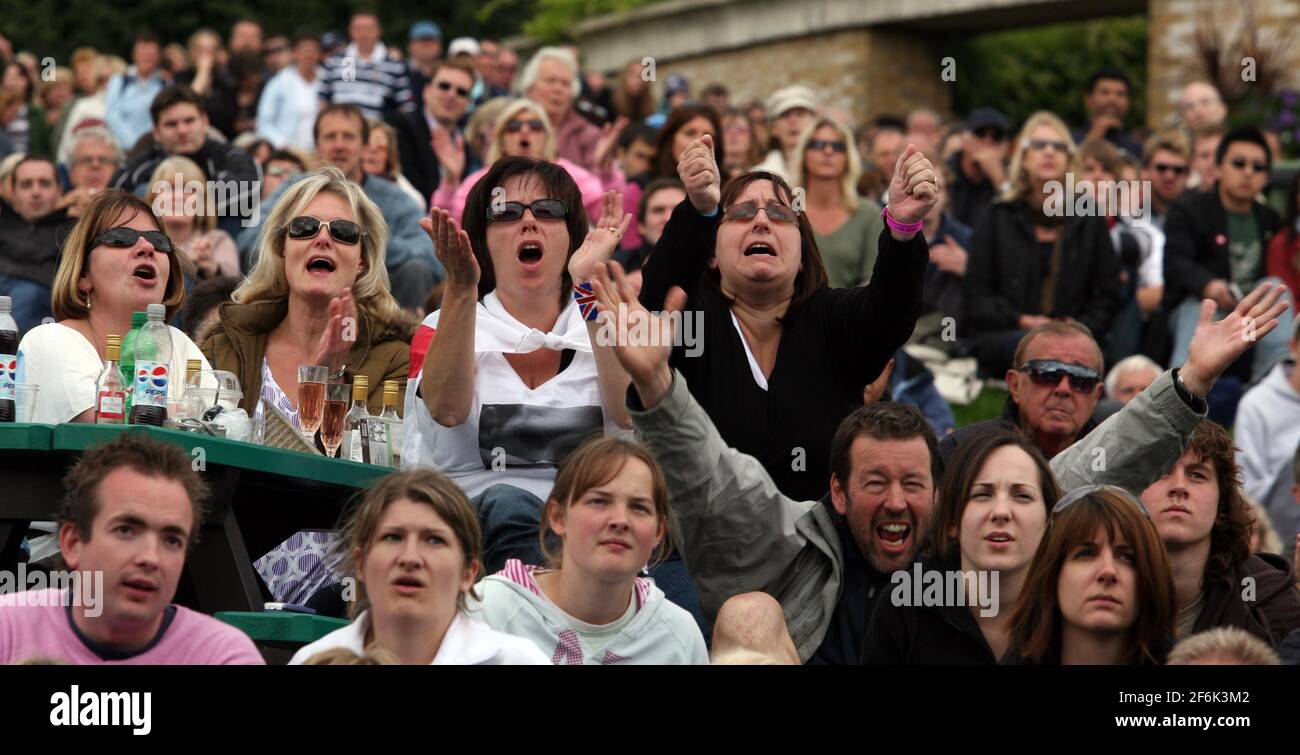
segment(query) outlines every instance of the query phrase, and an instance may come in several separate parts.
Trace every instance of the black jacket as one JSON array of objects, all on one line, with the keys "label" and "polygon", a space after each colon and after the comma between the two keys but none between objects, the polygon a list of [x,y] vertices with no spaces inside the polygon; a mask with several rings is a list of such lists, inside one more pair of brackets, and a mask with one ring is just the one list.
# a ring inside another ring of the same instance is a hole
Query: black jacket
[{"label": "black jacket", "polygon": [[[423,110],[412,113],[401,113],[390,122],[397,133],[399,158],[402,173],[407,179],[427,200],[439,188],[441,177],[440,164],[432,147],[432,133]],[[465,167],[461,177],[467,176],[475,168],[469,149],[469,144],[467,139],[464,145]]]},{"label": "black jacket", "polygon": [[[1209,192],[1188,191],[1169,208],[1165,226],[1164,276],[1165,284],[1163,303],[1165,307],[1174,307],[1190,296],[1199,297],[1206,284],[1215,279],[1232,280],[1228,247],[1228,214],[1220,201],[1217,186]],[[1259,229],[1260,255],[1255,281],[1265,276],[1268,243],[1280,224],[1278,214],[1269,206],[1256,202],[1251,208]]]},{"label": "black jacket", "polygon": [[[942,474],[959,445],[968,439],[991,429],[1001,429],[1022,430],[1018,405],[1009,396],[1005,401],[1001,417],[986,420],[960,428],[941,439],[938,445]],[[1076,441],[1085,437],[1101,423],[1094,413],[1080,429],[1076,437]]]},{"label": "black jacket", "polygon": [[47,287],[52,286],[60,258],[61,247],[76,220],[67,216],[66,208],[56,211],[29,223],[7,202],[0,200],[0,274],[26,279]]},{"label": "black jacket", "polygon": [[845,518],[835,510],[828,492],[820,501],[835,524],[844,558],[843,569],[843,581],[839,597],[822,643],[807,663],[811,665],[851,665],[859,662],[864,639],[876,602],[888,602],[888,578],[874,569],[857,544]]},{"label": "black jacket", "polygon": [[[216,206],[215,211],[218,217],[247,217],[258,210],[261,201],[260,192],[261,170],[254,158],[245,150],[208,138],[196,153],[184,156],[194,161],[203,171],[209,182],[235,182],[236,192],[232,194],[222,191],[215,191]],[[131,158],[111,179],[110,185],[142,196],[147,195],[149,181],[158,165],[170,156],[156,143],[152,148]],[[251,208],[248,213],[243,212],[244,207]],[[228,206],[233,198],[234,207]],[[169,176],[168,181],[175,180]]]},{"label": "black jacket", "polygon": [[1022,314],[1070,317],[1088,327],[1101,342],[1123,304],[1118,261],[1105,221],[1096,217],[1067,216],[1060,232],[1062,256],[1055,287],[1054,305],[1050,312],[1041,312],[1042,282],[1047,273],[1027,203],[1020,201],[995,203],[974,234],[963,291],[964,318],[958,321],[964,337],[1019,328],[1018,319]]},{"label": "black jacket", "polygon": [[[896,605],[891,595],[909,585],[891,583],[882,587],[883,599],[876,600],[863,644],[861,663],[867,665],[995,665],[999,661],[989,646],[969,606],[954,606]],[[959,559],[922,558],[922,570],[945,572],[961,570]]]},{"label": "black jacket", "polygon": [[[1204,606],[1193,628],[1194,633],[1217,627],[1230,626],[1242,629],[1278,648],[1288,635],[1300,626],[1300,594],[1297,590],[1289,563],[1281,556],[1268,553],[1253,554],[1218,579],[1205,585]],[[1254,595],[1248,595],[1247,590],[1253,590]]]}]

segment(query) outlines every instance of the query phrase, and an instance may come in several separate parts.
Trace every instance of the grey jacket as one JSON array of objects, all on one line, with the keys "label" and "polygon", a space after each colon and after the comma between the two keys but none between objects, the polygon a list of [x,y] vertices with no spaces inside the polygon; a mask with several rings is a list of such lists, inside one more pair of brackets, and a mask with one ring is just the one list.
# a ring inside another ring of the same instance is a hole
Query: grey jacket
[{"label": "grey jacket", "polygon": [[[823,641],[843,585],[844,558],[836,528],[825,508],[819,501],[795,501],[782,495],[758,461],[727,446],[703,409],[691,396],[684,378],[675,371],[673,386],[659,405],[647,411],[629,405],[633,425],[664,469],[671,499],[669,532],[699,590],[701,607],[711,624],[725,599],[743,592],[760,591],[774,596],[782,605],[790,634],[804,662],[811,658]],[[1112,484],[1140,493],[1180,458],[1197,423],[1205,416],[1189,407],[1176,391],[1170,370],[1122,409],[1050,462],[1063,491],[1089,484]]]}]

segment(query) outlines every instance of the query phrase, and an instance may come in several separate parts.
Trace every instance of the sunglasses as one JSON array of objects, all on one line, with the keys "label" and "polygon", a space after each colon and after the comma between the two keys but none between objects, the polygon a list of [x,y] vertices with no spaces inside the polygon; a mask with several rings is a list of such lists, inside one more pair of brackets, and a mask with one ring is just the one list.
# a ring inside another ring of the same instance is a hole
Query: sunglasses
[{"label": "sunglasses", "polygon": [[[795,223],[797,219],[796,211],[791,207],[774,201],[769,201],[763,208],[766,212],[769,220],[782,223]],[[756,217],[760,207],[752,200],[731,205],[724,214],[725,220],[747,220]]]},{"label": "sunglasses", "polygon": [[1244,170],[1250,168],[1257,173],[1264,173],[1268,171],[1268,165],[1263,162],[1257,162],[1249,161],[1244,158],[1235,158],[1229,162],[1232,167],[1238,170]]},{"label": "sunglasses", "polygon": [[115,227],[106,230],[95,239],[92,247],[101,245],[110,247],[123,248],[133,247],[141,236],[151,244],[156,251],[170,254],[174,251],[171,241],[164,233],[157,231],[140,231],[127,227]]},{"label": "sunglasses", "polygon": [[1006,138],[1004,132],[995,128],[982,128],[972,132],[977,139],[986,140],[990,140],[996,142],[1001,142]]},{"label": "sunglasses", "polygon": [[1087,393],[1093,390],[1101,381],[1101,375],[1092,368],[1051,360],[1031,360],[1017,370],[1027,374],[1032,382],[1040,386],[1051,387],[1059,385],[1062,378],[1068,377],[1070,387],[1076,392]]},{"label": "sunglasses", "polygon": [[1051,515],[1054,516],[1078,501],[1091,495],[1101,492],[1111,492],[1131,503],[1146,517],[1150,519],[1150,512],[1140,500],[1127,490],[1118,486],[1098,484],[1093,484],[1074,489],[1059,499],[1051,511]]},{"label": "sunglasses", "polygon": [[463,98],[468,98],[471,93],[470,89],[455,86],[449,82],[443,81],[436,84],[437,88],[442,91],[455,91],[457,95]]},{"label": "sunglasses", "polygon": [[1028,139],[1024,145],[1029,149],[1035,151],[1043,151],[1049,148],[1064,154],[1070,154],[1071,150],[1068,144],[1064,141],[1045,139]]},{"label": "sunglasses", "polygon": [[486,215],[489,222],[508,222],[518,220],[522,217],[525,210],[531,210],[533,215],[537,219],[557,219],[566,217],[567,209],[565,204],[561,199],[539,199],[529,204],[517,202],[506,202],[498,206],[489,205]]},{"label": "sunglasses", "polygon": [[341,218],[337,218],[326,223],[317,218],[309,216],[300,216],[292,219],[287,228],[288,237],[294,239],[306,239],[315,238],[319,232],[320,227],[324,225],[328,227],[330,236],[337,242],[347,245],[354,245],[358,243],[365,232],[357,223]]},{"label": "sunglasses", "polygon": [[526,127],[531,131],[540,132],[544,130],[544,125],[542,121],[534,119],[525,121],[512,120],[504,126],[504,131],[508,133],[516,133],[522,130]]},{"label": "sunglasses", "polygon": [[1188,166],[1184,165],[1156,164],[1152,164],[1152,169],[1161,174],[1170,173],[1176,176],[1180,176],[1186,174],[1189,170]]},{"label": "sunglasses", "polygon": [[811,140],[808,144],[808,149],[814,151],[819,151],[829,149],[837,153],[847,153],[847,144],[842,141],[816,140]]}]

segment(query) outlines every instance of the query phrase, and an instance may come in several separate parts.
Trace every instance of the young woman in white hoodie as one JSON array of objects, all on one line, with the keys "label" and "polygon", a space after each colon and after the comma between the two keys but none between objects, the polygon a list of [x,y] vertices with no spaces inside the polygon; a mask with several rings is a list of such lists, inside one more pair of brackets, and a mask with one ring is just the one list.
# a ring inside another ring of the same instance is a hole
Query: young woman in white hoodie
[{"label": "young woman in white hoodie", "polygon": [[[510,559],[502,571],[481,581],[477,587],[479,598],[470,602],[470,611],[494,629],[529,639],[557,665],[662,664],[708,664],[707,650],[699,627],[688,612],[667,600],[652,580],[639,575],[648,564],[660,562],[668,549],[668,493],[663,473],[649,451],[639,444],[610,436],[586,442],[565,459],[544,509],[540,538],[550,569]],[[556,539],[560,542],[558,554],[549,550]]]},{"label": "young woman in white hoodie", "polygon": [[356,579],[357,599],[353,606],[353,622],[298,650],[289,665],[300,665],[323,651],[345,649],[361,656],[380,649],[407,665],[492,665],[515,664],[545,665],[548,659],[526,640],[494,630],[465,614],[466,601],[480,568],[480,531],[477,515],[461,489],[442,475],[428,469],[390,474],[372,487],[342,529],[342,539],[348,549],[348,570]]}]

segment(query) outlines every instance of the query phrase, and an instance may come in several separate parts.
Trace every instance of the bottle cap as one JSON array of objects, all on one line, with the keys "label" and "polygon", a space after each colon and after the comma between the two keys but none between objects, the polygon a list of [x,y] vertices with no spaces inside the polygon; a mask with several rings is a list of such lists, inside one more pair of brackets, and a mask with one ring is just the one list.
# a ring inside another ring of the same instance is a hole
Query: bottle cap
[{"label": "bottle cap", "polygon": [[164,305],[159,303],[152,303],[147,306],[147,318],[161,320],[166,317],[166,309]]},{"label": "bottle cap", "polygon": [[354,376],[354,385],[360,385],[365,387],[368,389],[369,385],[368,380],[368,376],[359,374]]},{"label": "bottle cap", "polygon": [[143,325],[147,320],[148,315],[147,312],[138,311],[132,313],[132,327],[133,329]]},{"label": "bottle cap", "polygon": [[0,311],[11,311],[12,307],[11,297],[7,296],[0,296]]},{"label": "bottle cap", "polygon": [[389,381],[385,381],[383,391],[385,404],[396,403],[396,399],[399,393],[399,387],[397,381]]},{"label": "bottle cap", "polygon": [[121,336],[117,334],[108,334],[105,339],[106,343],[106,346],[121,346]]},{"label": "bottle cap", "polygon": [[187,371],[198,371],[202,369],[202,363],[200,359],[187,359]]}]

